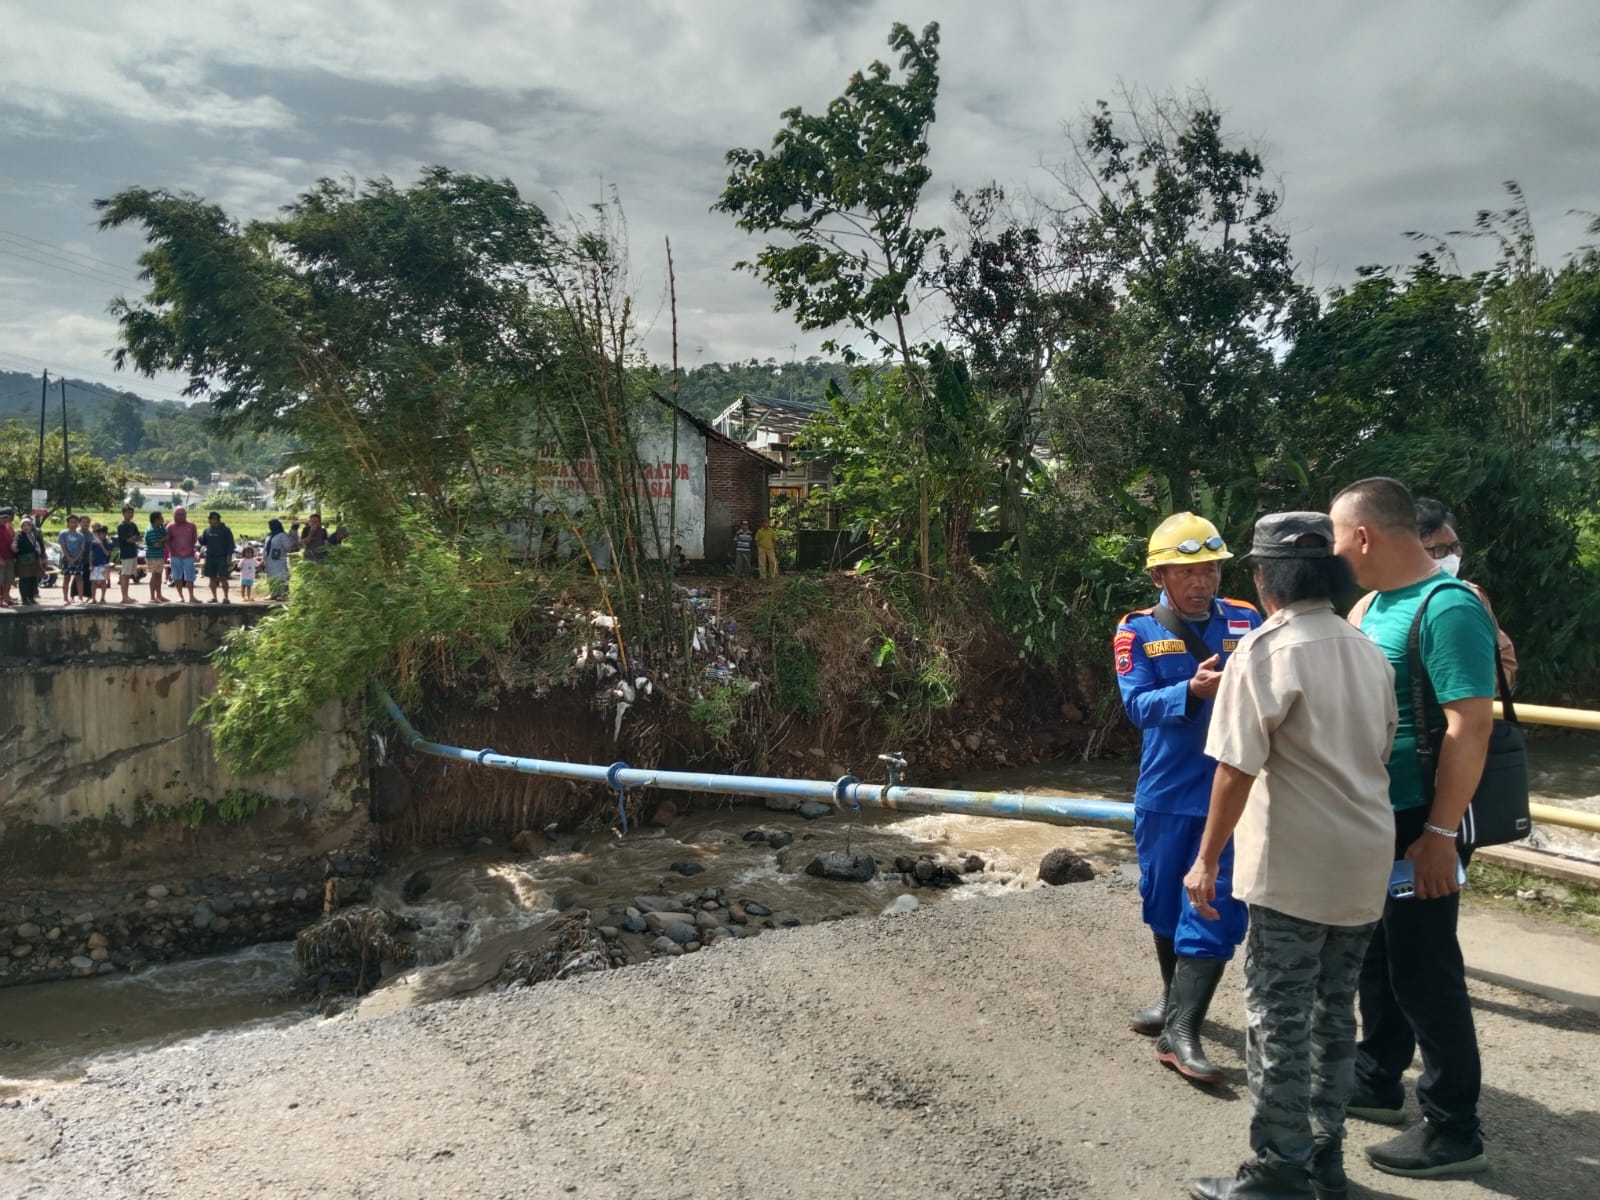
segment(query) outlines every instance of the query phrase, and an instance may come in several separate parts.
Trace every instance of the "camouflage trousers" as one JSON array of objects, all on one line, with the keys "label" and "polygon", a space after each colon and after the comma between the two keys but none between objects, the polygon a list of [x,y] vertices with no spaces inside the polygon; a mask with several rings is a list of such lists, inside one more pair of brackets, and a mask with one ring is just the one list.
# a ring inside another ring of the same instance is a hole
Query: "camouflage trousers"
[{"label": "camouflage trousers", "polygon": [[1345,1108],[1353,1088],[1356,1041],[1356,989],[1365,952],[1377,924],[1334,926],[1302,920],[1262,906],[1250,905],[1244,969],[1245,988],[1247,1072],[1251,1102],[1250,1144],[1258,1162],[1304,1167],[1309,1164],[1317,1141],[1343,1140]]}]

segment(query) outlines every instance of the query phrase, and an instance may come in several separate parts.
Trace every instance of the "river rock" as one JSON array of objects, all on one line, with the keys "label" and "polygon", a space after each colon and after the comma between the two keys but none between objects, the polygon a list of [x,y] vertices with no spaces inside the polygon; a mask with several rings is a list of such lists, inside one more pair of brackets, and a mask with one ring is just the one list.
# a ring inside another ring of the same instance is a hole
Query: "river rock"
[{"label": "river rock", "polygon": [[690,877],[703,873],[706,869],[703,863],[691,860],[670,863],[670,869],[680,875]]},{"label": "river rock", "polygon": [[32,922],[24,922],[16,927],[16,936],[25,941],[30,941],[40,936],[42,932],[41,927]]},{"label": "river rock", "polygon": [[876,862],[870,855],[857,853],[847,854],[837,851],[828,851],[813,858],[804,869],[808,875],[845,882],[868,882],[876,876]]},{"label": "river rock", "polygon": [[196,929],[208,929],[212,922],[216,919],[216,915],[207,903],[203,902],[196,906],[191,918],[191,922]]},{"label": "river rock", "polygon": [[679,816],[679,809],[674,801],[667,799],[661,801],[656,807],[649,820],[648,824],[653,827],[664,829],[669,827]]},{"label": "river rock", "polygon": [[662,933],[676,944],[686,946],[691,943],[698,943],[702,933],[693,924],[679,923],[673,923],[663,928]]},{"label": "river rock", "polygon": [[913,874],[919,883],[927,884],[932,883],[937,874],[937,866],[931,861],[925,858],[916,861],[913,865]]},{"label": "river rock", "polygon": [[677,948],[675,943],[669,938],[663,935],[656,938],[652,943],[652,949],[659,953],[669,953]]},{"label": "river rock", "polygon": [[87,945],[90,951],[107,948],[110,941],[104,933],[96,931],[90,934],[87,940]]},{"label": "river rock", "polygon": [[644,919],[647,929],[652,932],[665,933],[669,926],[681,924],[693,926],[693,917],[685,912],[652,912],[645,915]]},{"label": "river rock", "polygon": [[531,829],[519,831],[513,838],[510,845],[513,852],[521,854],[528,854],[549,849],[552,843],[548,835],[541,830]]},{"label": "river rock", "polygon": [[107,948],[103,947],[92,949],[89,954],[90,959],[97,963],[103,962],[109,958],[109,952]]},{"label": "river rock", "polygon": [[770,908],[760,903],[747,900],[743,900],[739,903],[745,913],[752,917],[762,918],[770,916],[772,912]]},{"label": "river rock", "polygon": [[664,912],[683,913],[687,911],[683,903],[676,898],[657,894],[636,896],[633,901],[633,906],[642,914]]},{"label": "river rock", "polygon": [[694,925],[701,930],[711,930],[721,928],[721,923],[716,916],[708,912],[700,912],[694,916]]},{"label": "river rock", "polygon": [[1069,849],[1059,848],[1047,853],[1039,863],[1038,878],[1047,884],[1056,885],[1093,880],[1095,876],[1093,868],[1088,861]]},{"label": "river rock", "polygon": [[227,916],[232,914],[236,907],[236,903],[231,897],[221,896],[213,898],[208,901],[213,911],[220,916]]},{"label": "river rock", "polygon": [[149,886],[146,890],[147,897],[153,900],[158,900],[166,898],[170,895],[170,890],[166,885],[158,884],[154,884]]},{"label": "river rock", "polygon": [[766,842],[769,837],[768,832],[762,829],[750,829],[743,836],[743,841],[747,843],[755,843]]},{"label": "river rock", "polygon": [[811,820],[819,819],[828,816],[834,811],[831,805],[819,801],[809,800],[802,803],[797,810],[798,814],[802,819]]},{"label": "river rock", "polygon": [[920,907],[919,901],[913,896],[909,894],[901,894],[881,911],[881,916],[890,916],[908,913],[915,911]]},{"label": "river rock", "polygon": [[73,968],[81,973],[86,974],[90,973],[94,968],[94,961],[88,957],[83,955],[75,955],[70,958],[69,963]]},{"label": "river rock", "polygon": [[20,942],[12,946],[11,951],[12,957],[20,959],[29,956],[33,950],[33,945]]},{"label": "river rock", "polygon": [[728,915],[730,921],[738,925],[743,925],[749,920],[749,916],[745,908],[740,905],[736,904],[730,907]]},{"label": "river rock", "polygon": [[632,933],[642,933],[649,929],[645,920],[641,915],[628,914],[622,918],[620,924],[622,928]]},{"label": "river rock", "polygon": [[768,811],[779,812],[795,812],[801,807],[801,801],[793,797],[781,796],[773,796],[766,799],[764,806]]},{"label": "river rock", "polygon": [[767,844],[773,849],[781,849],[791,844],[794,840],[794,835],[787,831],[772,831],[766,835]]},{"label": "river rock", "polygon": [[986,865],[983,859],[979,855],[969,853],[964,857],[961,870],[967,874],[982,872]]},{"label": "river rock", "polygon": [[227,917],[217,916],[212,920],[207,927],[212,934],[221,934],[227,931],[230,925],[230,921]]}]

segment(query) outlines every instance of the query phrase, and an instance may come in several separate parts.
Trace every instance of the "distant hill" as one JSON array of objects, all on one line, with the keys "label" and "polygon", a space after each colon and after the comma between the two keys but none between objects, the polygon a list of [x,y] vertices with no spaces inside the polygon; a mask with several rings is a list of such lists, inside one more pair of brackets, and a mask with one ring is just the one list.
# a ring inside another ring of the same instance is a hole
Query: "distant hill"
[{"label": "distant hill", "polygon": [[[140,403],[145,419],[169,413],[186,411],[189,406],[173,401],[153,401],[140,396],[135,389],[122,389],[67,377],[68,427],[75,432],[90,428],[100,420],[113,400],[125,395],[134,397]],[[21,372],[0,370],[0,423],[20,418],[27,422],[38,422],[42,377]],[[52,376],[49,387],[48,416],[53,429],[60,425],[60,379]]]},{"label": "distant hill", "polygon": [[[207,480],[215,473],[246,473],[260,478],[282,469],[292,458],[296,443],[284,435],[218,435],[208,405],[146,399],[133,390],[67,378],[67,425],[76,445],[109,462],[120,459],[136,472]],[[0,370],[0,425],[18,423],[31,430],[38,428],[41,376]],[[59,430],[61,420],[60,379],[51,378],[46,413],[48,429]]]}]

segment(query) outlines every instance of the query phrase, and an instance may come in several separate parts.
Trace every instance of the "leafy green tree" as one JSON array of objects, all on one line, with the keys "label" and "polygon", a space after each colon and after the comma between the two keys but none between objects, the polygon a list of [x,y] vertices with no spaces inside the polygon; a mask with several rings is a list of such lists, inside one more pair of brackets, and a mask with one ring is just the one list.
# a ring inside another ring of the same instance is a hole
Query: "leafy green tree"
[{"label": "leafy green tree", "polygon": [[106,509],[121,503],[128,473],[119,465],[111,464],[82,450],[74,450],[70,457],[70,479],[63,466],[62,437],[59,431],[48,434],[45,441],[43,480],[39,480],[39,445],[37,429],[14,423],[0,426],[0,503],[14,508],[20,513],[27,513],[32,490],[42,485],[48,492],[50,506],[57,511],[65,511],[69,499],[74,509]]},{"label": "leafy green tree", "polygon": [[124,392],[111,401],[101,416],[97,433],[97,443],[108,456],[131,456],[141,448],[145,434],[145,426],[143,414],[143,401],[133,393]]},{"label": "leafy green tree", "polygon": [[[786,110],[770,151],[735,147],[725,156],[733,169],[714,209],[731,215],[741,230],[778,237],[738,267],[751,271],[772,290],[777,309],[792,311],[801,328],[827,330],[846,325],[898,356],[912,398],[924,402],[926,390],[904,321],[930,246],[941,236],[941,229],[917,224],[921,195],[931,176],[927,132],[934,119],[938,85],[938,25],[930,22],[919,36],[900,22],[891,29],[888,45],[899,54],[900,80],[881,60],[856,73],[823,114],[809,114],[797,107]],[[926,456],[926,432],[919,402],[906,415],[911,422],[902,432],[915,453]],[[925,574],[929,569],[929,495],[919,491],[919,561]]]},{"label": "leafy green tree", "polygon": [[324,179],[273,220],[240,224],[197,197],[135,187],[99,203],[104,228],[143,227],[149,247],[140,259],[152,284],[144,300],[115,303],[123,342],[116,361],[144,372],[168,370],[187,374],[189,394],[205,398],[224,428],[292,432],[301,445],[300,464],[312,485],[335,496],[382,544],[397,512],[414,500],[427,506],[436,520],[455,523],[480,481],[471,447],[475,426],[506,417],[508,401],[524,392],[543,339],[532,290],[551,266],[553,239],[543,211],[521,199],[512,184],[431,168],[408,190],[381,179],[359,186]]},{"label": "leafy green tree", "polygon": [[1282,195],[1269,181],[1262,156],[1226,137],[1221,116],[1204,96],[1151,98],[1125,95],[1126,112],[1099,101],[1073,142],[1074,161],[1058,174],[1066,191],[1061,213],[1062,236],[1094,266],[1071,286],[1084,313],[1104,312],[1072,339],[1063,357],[1061,399],[1054,425],[1077,462],[1119,495],[1147,526],[1172,509],[1208,509],[1219,524],[1239,534],[1256,510],[1259,477],[1276,449],[1272,402],[1278,389],[1274,342],[1309,297],[1295,279],[1288,234],[1277,224]]},{"label": "leafy green tree", "polygon": [[1103,284],[1084,280],[1071,288],[1078,258],[1062,241],[1007,208],[1004,190],[992,184],[969,195],[958,191],[953,201],[963,223],[959,244],[938,246],[938,265],[928,273],[929,282],[944,295],[950,308],[946,324],[970,365],[974,386],[996,399],[995,430],[1003,445],[1005,460],[1000,529],[1016,533],[1019,560],[1025,574],[1028,566],[1028,524],[1023,507],[1024,486],[1039,467],[1034,453],[1042,431],[1040,418],[1046,380],[1056,356],[1085,320],[1084,305],[1103,310],[1110,301]]}]

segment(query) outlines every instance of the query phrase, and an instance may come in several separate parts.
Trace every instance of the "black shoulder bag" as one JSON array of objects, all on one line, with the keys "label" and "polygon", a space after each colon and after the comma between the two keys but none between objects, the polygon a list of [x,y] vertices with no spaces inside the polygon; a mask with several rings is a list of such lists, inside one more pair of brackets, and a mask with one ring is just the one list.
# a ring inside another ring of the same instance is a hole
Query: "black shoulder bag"
[{"label": "black shoulder bag", "polygon": [[1215,654],[1191,627],[1179,617],[1175,611],[1165,604],[1158,604],[1152,611],[1152,616],[1164,627],[1183,641],[1189,653],[1195,657],[1197,663],[1203,663]]},{"label": "black shoulder bag", "polygon": [[[1483,774],[1458,830],[1458,842],[1463,849],[1509,843],[1527,837],[1530,832],[1528,760],[1525,739],[1519,726],[1497,643],[1495,651],[1496,676],[1505,719],[1494,720]],[[1432,802],[1438,753],[1445,731],[1428,728],[1426,698],[1433,690],[1420,654],[1420,629],[1428,601],[1443,587],[1466,587],[1453,582],[1432,589],[1422,600],[1409,629],[1406,646],[1409,669],[1413,721],[1419,732],[1416,743],[1426,801]]]}]

